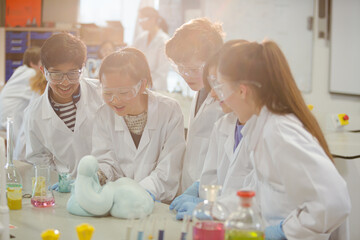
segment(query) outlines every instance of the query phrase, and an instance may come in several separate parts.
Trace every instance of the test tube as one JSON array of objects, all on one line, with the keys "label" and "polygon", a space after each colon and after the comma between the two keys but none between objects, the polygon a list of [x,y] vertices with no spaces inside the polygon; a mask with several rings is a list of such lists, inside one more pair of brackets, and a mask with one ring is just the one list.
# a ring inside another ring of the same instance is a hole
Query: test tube
[{"label": "test tube", "polygon": [[182,226],[181,233],[181,240],[186,240],[188,229],[188,224],[190,217],[189,215],[184,215]]},{"label": "test tube", "polygon": [[144,236],[145,223],[145,219],[147,218],[143,218],[139,221],[141,221],[140,226],[137,237],[137,240],[143,240]]},{"label": "test tube", "polygon": [[130,223],[126,228],[126,234],[125,238],[126,240],[130,240],[131,239],[131,235],[133,224],[133,218],[130,219]]},{"label": "test tube", "polygon": [[160,224],[160,226],[158,234],[158,240],[164,240],[164,233],[166,221],[166,218],[164,218]]}]

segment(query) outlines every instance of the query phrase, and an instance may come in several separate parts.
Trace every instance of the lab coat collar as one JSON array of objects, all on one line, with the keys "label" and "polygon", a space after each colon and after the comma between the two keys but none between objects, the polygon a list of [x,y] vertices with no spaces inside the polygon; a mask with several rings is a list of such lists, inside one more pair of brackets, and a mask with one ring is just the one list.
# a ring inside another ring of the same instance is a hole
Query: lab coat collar
[{"label": "lab coat collar", "polygon": [[[48,83],[47,85],[44,94],[41,96],[46,99],[43,99],[42,108],[42,117],[43,119],[47,119],[52,117],[54,112],[56,114],[51,106],[51,105],[48,99],[49,99],[49,92],[50,88]],[[78,103],[80,103],[86,105],[88,100],[88,94],[87,89],[84,82],[86,80],[82,79],[80,82],[80,88],[81,94],[80,99]]]},{"label": "lab coat collar", "polygon": [[209,105],[216,101],[216,99],[211,96],[210,91],[208,94],[206,98],[198,110],[197,114],[195,116],[195,111],[197,99],[198,99],[199,92],[198,90],[194,96],[194,100],[193,103],[191,107],[191,117],[194,119],[196,119],[200,114],[201,116],[200,112],[204,111],[206,105]]},{"label": "lab coat collar", "polygon": [[[148,103],[147,116],[147,120],[144,131],[147,129],[156,129],[157,127],[157,123],[159,116],[158,102],[155,95],[157,94],[152,91],[147,89],[146,93],[148,96]],[[115,131],[123,131],[128,128],[127,127],[124,118],[117,115],[115,114]]]},{"label": "lab coat collar", "polygon": [[255,148],[258,141],[258,139],[262,132],[270,113],[266,106],[263,106],[259,114],[260,115],[255,115],[255,114],[248,120],[241,131],[241,132],[246,143],[246,148],[247,146],[248,150],[253,151]]},{"label": "lab coat collar", "polygon": [[237,118],[235,114],[233,113],[227,113],[229,114],[225,115],[224,120],[228,123],[226,124],[222,124],[219,130],[220,132],[226,136],[226,141],[225,139],[224,146],[225,152],[228,158],[232,163],[234,153],[233,151],[234,143],[235,125],[236,127]]},{"label": "lab coat collar", "polygon": [[[44,98],[42,100],[42,119],[52,119],[53,127],[66,132],[70,131],[72,130],[68,129],[64,122],[59,118],[52,107],[50,102],[49,101],[49,84],[47,84],[44,94],[40,97]],[[76,114],[76,121],[74,131],[75,132],[86,118],[87,118],[87,114],[78,114],[78,113],[83,106],[87,104],[87,95],[88,95],[86,86],[85,85],[84,80],[80,80],[80,87],[81,95],[80,99],[77,104],[76,104],[78,108]]]}]

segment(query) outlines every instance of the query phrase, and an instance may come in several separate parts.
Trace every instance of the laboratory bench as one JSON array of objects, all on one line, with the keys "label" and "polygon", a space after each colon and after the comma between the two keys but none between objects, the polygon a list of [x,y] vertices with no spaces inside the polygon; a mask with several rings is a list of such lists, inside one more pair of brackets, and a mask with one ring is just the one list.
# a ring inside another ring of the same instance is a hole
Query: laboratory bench
[{"label": "laboratory bench", "polygon": [[360,229],[358,225],[360,221],[360,193],[359,189],[360,181],[360,132],[328,132],[324,134],[330,149],[331,154],[333,155],[336,168],[344,179],[346,181],[350,197],[351,203],[351,212],[349,217],[350,239],[359,239],[360,233]]},{"label": "laboratory bench", "polygon": [[67,212],[66,207],[67,202],[71,193],[60,193],[54,191],[55,201],[55,206],[46,208],[34,208],[30,202],[30,198],[23,198],[21,210],[10,210],[10,222],[15,228],[10,229],[10,234],[21,240],[28,239],[41,239],[41,233],[47,229],[57,229],[60,233],[60,240],[78,240],[77,233],[75,227],[83,223],[91,224],[95,229],[91,240],[98,240],[127,239],[127,228],[131,227],[131,237],[128,239],[137,239],[137,233],[144,225],[144,240],[149,238],[150,233],[154,239],[158,239],[158,230],[164,228],[164,239],[180,239],[181,234],[182,222],[176,220],[173,212],[169,210],[169,205],[157,202],[155,202],[153,213],[143,220],[127,220],[116,218],[110,216],[102,217],[83,217],[73,215]]}]

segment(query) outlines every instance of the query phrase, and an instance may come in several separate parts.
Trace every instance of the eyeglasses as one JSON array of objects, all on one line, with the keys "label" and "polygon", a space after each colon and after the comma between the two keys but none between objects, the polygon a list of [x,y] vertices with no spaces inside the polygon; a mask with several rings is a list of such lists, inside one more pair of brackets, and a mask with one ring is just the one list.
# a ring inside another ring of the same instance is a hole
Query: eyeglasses
[{"label": "eyeglasses", "polygon": [[44,67],[45,75],[46,79],[50,82],[52,82],[57,84],[61,84],[63,81],[65,75],[66,75],[69,82],[72,83],[76,83],[78,82],[83,71],[82,69],[74,70],[65,73],[63,72],[57,72],[59,71],[50,72],[45,68]]},{"label": "eyeglasses", "polygon": [[114,101],[115,97],[119,100],[120,99],[125,100],[129,100],[133,98],[138,94],[142,84],[143,80],[140,80],[137,84],[131,87],[121,88],[110,88],[102,87],[102,94],[103,98],[106,102],[110,102]]},{"label": "eyeglasses", "polygon": [[203,68],[204,70],[205,63],[204,63],[197,67],[191,67],[180,65],[178,65],[174,63],[172,63],[172,65],[177,72],[182,76],[189,77],[201,77],[203,73]]},{"label": "eyeglasses", "polygon": [[[222,83],[219,82],[214,75],[209,75],[207,78],[208,81],[212,89],[214,90],[220,101],[224,101],[234,93],[234,88],[230,87],[228,84]],[[262,86],[259,82],[244,80],[239,80],[241,81],[237,81],[236,84],[250,84],[255,86],[259,88],[263,87]]]},{"label": "eyeglasses", "polygon": [[140,23],[148,21],[150,18],[148,17],[142,17],[144,18],[139,18],[138,21]]}]

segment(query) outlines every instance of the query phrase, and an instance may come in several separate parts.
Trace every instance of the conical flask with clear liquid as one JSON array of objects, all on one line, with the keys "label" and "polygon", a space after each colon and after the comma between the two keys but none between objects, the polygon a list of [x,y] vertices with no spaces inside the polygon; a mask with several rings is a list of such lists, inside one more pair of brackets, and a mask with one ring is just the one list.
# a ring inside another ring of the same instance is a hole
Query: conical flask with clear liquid
[{"label": "conical flask with clear liquid", "polygon": [[202,202],[198,204],[195,208],[193,212],[193,240],[223,240],[225,235],[224,223],[229,214],[227,208],[221,204],[216,201],[221,186],[217,185],[203,185],[202,187],[204,190],[206,195],[206,199]]},{"label": "conical flask with clear liquid", "polygon": [[232,213],[229,217],[225,223],[225,230],[226,228],[225,239],[228,240],[264,240],[264,230],[262,220],[258,212],[254,208],[252,204],[253,197],[255,196],[255,191],[240,191],[236,193],[240,198],[240,204],[236,212]]},{"label": "conical flask with clear liquid", "polygon": [[13,210],[22,209],[22,180],[21,176],[15,167],[13,161],[14,138],[14,122],[12,117],[7,117],[7,162],[5,166],[6,180],[7,196],[7,200],[9,209]]}]

